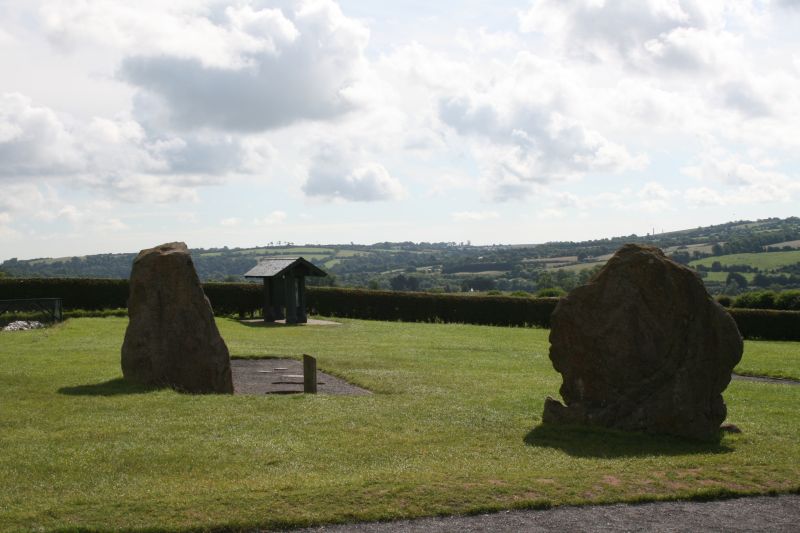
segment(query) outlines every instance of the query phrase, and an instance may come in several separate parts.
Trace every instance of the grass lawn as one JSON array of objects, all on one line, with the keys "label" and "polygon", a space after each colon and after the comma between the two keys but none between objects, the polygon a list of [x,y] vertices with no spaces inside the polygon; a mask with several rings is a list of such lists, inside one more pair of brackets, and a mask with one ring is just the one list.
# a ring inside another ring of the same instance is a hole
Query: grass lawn
[{"label": "grass lawn", "polygon": [[743,375],[766,376],[780,378],[788,378],[800,380],[800,342],[782,341],[744,341],[744,353],[741,361],[733,371]]},{"label": "grass lawn", "polygon": [[[217,321],[234,357],[297,356],[304,352],[317,356],[320,368],[375,391],[372,396],[189,396],[166,390],[144,391],[120,381],[119,351],[126,324],[125,318],[73,319],[48,330],[0,334],[0,529],[172,529],[270,527],[341,521],[383,519],[521,507],[701,497],[800,490],[800,387],[736,381],[725,392],[730,422],[742,428],[742,434],[726,434],[719,444],[699,444],[672,438],[575,429],[538,428],[545,395],[557,395],[560,377],[549,364],[547,330],[355,321],[336,327],[256,328],[225,320]],[[797,373],[799,343],[748,343],[745,364],[770,366],[780,357]]]}]

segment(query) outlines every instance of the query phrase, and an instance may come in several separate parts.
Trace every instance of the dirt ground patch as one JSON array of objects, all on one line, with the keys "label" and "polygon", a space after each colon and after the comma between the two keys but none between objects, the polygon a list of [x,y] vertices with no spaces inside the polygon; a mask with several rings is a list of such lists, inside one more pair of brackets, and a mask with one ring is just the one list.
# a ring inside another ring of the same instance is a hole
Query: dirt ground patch
[{"label": "dirt ground patch", "polygon": [[[259,395],[268,394],[296,394],[303,393],[303,367],[302,362],[291,359],[232,359],[231,364],[235,394]],[[370,395],[370,391],[354,385],[340,378],[318,371],[317,376],[318,394],[339,395]]]}]

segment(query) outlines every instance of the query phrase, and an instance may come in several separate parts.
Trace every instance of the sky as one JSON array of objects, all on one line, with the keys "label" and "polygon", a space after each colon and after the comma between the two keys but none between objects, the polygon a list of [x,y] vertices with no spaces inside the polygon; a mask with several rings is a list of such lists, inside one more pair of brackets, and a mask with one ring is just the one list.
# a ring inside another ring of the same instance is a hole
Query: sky
[{"label": "sky", "polygon": [[800,0],[548,0],[522,1],[214,0],[0,0],[0,260],[139,251],[165,242],[184,241],[191,247],[247,247],[275,243],[470,242],[474,244],[523,244],[669,231],[737,220],[800,216]]}]

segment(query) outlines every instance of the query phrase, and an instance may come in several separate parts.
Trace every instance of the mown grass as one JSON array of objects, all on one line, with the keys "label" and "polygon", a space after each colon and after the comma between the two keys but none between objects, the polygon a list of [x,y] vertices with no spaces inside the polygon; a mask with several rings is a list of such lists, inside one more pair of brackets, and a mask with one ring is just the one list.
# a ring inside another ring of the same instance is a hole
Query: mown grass
[{"label": "mown grass", "polygon": [[[119,351],[126,323],[124,318],[78,318],[46,330],[0,334],[0,530],[85,528],[101,530],[154,528],[170,530],[293,526],[316,523],[382,519],[524,507],[683,498],[800,490],[799,387],[736,381],[725,392],[730,421],[742,429],[742,434],[725,434],[719,443],[701,444],[671,438],[577,429],[547,429],[539,426],[544,397],[557,394],[560,378],[550,365],[546,330],[354,321],[335,327],[252,328],[229,320],[217,320],[234,357],[298,357],[304,352],[317,356],[320,368],[375,391],[371,396],[193,396],[134,387],[120,380]],[[761,343],[749,343],[747,358],[759,358]]]},{"label": "mown grass", "polygon": [[744,351],[742,359],[734,371],[742,375],[762,376],[800,380],[800,343],[787,341],[746,341],[744,343]]}]

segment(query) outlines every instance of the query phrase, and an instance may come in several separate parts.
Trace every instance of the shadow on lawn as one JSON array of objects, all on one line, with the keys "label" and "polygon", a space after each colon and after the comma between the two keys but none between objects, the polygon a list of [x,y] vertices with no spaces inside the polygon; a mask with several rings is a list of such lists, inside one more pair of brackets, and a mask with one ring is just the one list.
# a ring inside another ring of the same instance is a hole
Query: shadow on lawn
[{"label": "shadow on lawn", "polygon": [[116,378],[100,383],[58,388],[58,393],[66,395],[85,396],[109,396],[145,393],[160,389],[159,387],[145,386],[137,384],[127,381],[123,378]]},{"label": "shadow on lawn", "polygon": [[721,444],[718,440],[709,442],[696,441],[665,435],[652,435],[641,433],[574,426],[548,425],[542,424],[533,429],[524,437],[526,445],[559,449],[571,456],[578,457],[608,458],[702,454],[719,454],[732,452],[734,448]]},{"label": "shadow on lawn", "polygon": [[284,328],[288,327],[291,328],[303,326],[306,324],[288,324],[281,322],[265,322],[262,320],[249,321],[247,320],[238,320],[238,323],[244,326],[254,328]]}]

